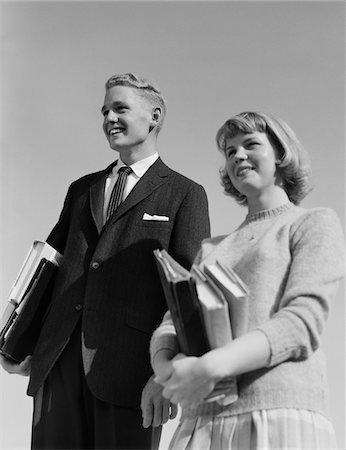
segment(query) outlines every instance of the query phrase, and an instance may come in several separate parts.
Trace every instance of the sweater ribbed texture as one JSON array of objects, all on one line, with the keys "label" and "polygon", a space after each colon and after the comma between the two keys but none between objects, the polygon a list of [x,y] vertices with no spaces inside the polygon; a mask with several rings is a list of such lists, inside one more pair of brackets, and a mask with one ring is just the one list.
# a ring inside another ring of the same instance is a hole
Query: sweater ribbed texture
[{"label": "sweater ribbed texture", "polygon": [[[257,329],[265,334],[270,344],[271,355],[268,367],[247,373],[238,378],[238,399],[234,404],[224,407],[214,403],[203,403],[196,407],[183,407],[182,418],[200,415],[235,415],[260,409],[283,408],[301,408],[328,415],[328,389],[324,356],[320,346],[321,335],[340,281],[344,274],[344,238],[339,219],[331,209],[325,208],[304,209],[289,203],[277,208],[263,211],[247,216],[244,222],[231,234],[208,239],[204,241],[195,262],[201,265],[214,263],[216,259],[233,268],[249,288],[249,331]],[[173,325],[168,312],[160,326],[155,332],[151,342],[151,358],[162,348],[168,348],[177,353],[177,342]]]}]

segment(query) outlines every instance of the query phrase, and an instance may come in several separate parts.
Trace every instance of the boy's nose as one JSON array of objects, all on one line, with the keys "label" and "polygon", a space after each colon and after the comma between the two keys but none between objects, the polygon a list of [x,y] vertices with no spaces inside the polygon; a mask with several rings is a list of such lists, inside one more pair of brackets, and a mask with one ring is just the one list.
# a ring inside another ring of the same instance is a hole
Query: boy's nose
[{"label": "boy's nose", "polygon": [[111,110],[110,109],[105,117],[106,120],[112,122],[116,122],[118,120],[118,116],[117,115],[114,111]]}]

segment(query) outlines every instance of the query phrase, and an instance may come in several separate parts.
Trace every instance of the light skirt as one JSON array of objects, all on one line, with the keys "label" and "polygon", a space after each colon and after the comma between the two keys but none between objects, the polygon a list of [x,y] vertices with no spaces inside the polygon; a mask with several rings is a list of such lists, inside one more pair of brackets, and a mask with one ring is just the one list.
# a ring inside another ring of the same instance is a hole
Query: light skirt
[{"label": "light skirt", "polygon": [[288,449],[301,450],[327,450],[337,448],[334,430],[331,424],[324,416],[310,411],[295,409],[281,409],[261,410],[234,416],[221,417],[209,416],[183,419],[178,426],[174,434],[169,447],[170,450],[284,450]]}]

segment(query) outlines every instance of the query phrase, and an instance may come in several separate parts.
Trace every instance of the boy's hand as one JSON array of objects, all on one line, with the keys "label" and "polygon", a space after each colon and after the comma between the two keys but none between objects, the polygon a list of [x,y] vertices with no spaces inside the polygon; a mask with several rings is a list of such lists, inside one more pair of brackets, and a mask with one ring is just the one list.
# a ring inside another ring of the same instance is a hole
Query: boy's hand
[{"label": "boy's hand", "polygon": [[24,376],[28,376],[30,375],[31,365],[31,361],[32,357],[33,356],[29,355],[20,363],[19,364],[5,357],[4,355],[0,354],[0,364],[6,372],[7,372],[11,374],[16,374]]}]

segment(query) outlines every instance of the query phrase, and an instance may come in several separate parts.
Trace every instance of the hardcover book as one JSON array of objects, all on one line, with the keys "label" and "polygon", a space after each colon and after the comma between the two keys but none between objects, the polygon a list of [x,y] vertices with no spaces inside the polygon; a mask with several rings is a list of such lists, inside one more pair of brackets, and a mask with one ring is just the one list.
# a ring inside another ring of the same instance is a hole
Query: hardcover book
[{"label": "hardcover book", "polygon": [[31,247],[15,281],[9,293],[8,302],[0,321],[0,352],[7,357],[19,362],[23,360],[26,356],[32,354],[40,331],[40,326],[49,304],[50,296],[46,294],[52,282],[54,275],[63,256],[47,243],[40,241],[35,241]]},{"label": "hardcover book", "polygon": [[239,337],[247,331],[248,327],[248,288],[238,276],[234,270],[218,261],[216,263],[207,265],[204,266],[204,272],[217,286],[222,292],[228,304],[233,338]]},{"label": "hardcover book", "polygon": [[193,265],[191,271],[195,283],[199,301],[201,305],[205,326],[206,332],[211,349],[217,348],[227,344],[232,340],[232,332],[229,314],[228,304],[223,293],[214,282],[205,275],[197,266]]},{"label": "hardcover book", "polygon": [[[232,332],[228,304],[222,292],[214,282],[197,266],[193,265],[191,271],[195,281],[199,300],[201,304],[206,332],[211,349],[218,348],[228,344],[232,339]],[[232,403],[238,399],[238,391],[236,381],[236,377],[226,377],[218,382],[212,392],[207,398],[206,402],[217,401],[224,406]]]},{"label": "hardcover book", "polygon": [[188,356],[199,356],[210,350],[205,330],[200,302],[199,302],[194,281],[189,271],[176,262],[165,250],[154,250],[157,265],[168,308],[170,310],[173,322],[177,332],[177,338],[182,352]]}]

